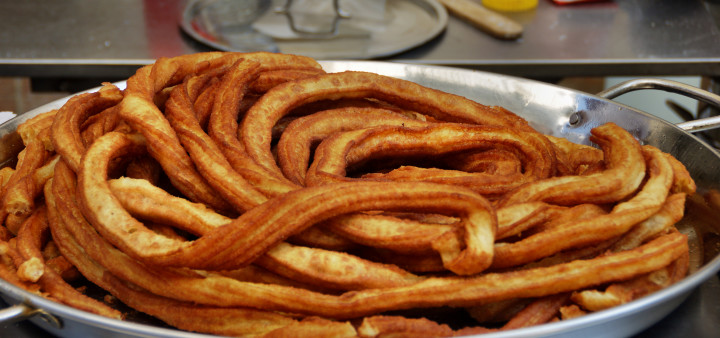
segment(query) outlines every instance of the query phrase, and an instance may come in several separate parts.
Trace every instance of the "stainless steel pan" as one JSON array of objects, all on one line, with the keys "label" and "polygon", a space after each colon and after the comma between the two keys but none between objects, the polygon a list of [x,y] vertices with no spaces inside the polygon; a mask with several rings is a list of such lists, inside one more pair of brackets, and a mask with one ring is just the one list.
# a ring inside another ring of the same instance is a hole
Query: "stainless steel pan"
[{"label": "stainless steel pan", "polygon": [[[502,106],[524,117],[537,129],[546,134],[564,137],[574,142],[588,144],[589,130],[606,122],[615,122],[629,131],[641,142],[653,145],[673,155],[686,165],[698,185],[700,193],[715,189],[720,191],[720,153],[686,130],[702,130],[719,126],[718,118],[674,125],[649,114],[614,102],[608,99],[626,92],[639,89],[652,88],[679,92],[720,107],[720,97],[682,84],[659,80],[637,80],[622,84],[597,95],[593,95],[531,80],[471,70],[367,61],[324,61],[323,65],[328,72],[351,70],[368,71],[409,80],[434,88],[464,96],[485,104]],[[690,293],[720,270],[720,256],[714,251],[708,259],[698,262],[689,276],[675,285],[628,304],[575,319],[518,330],[486,335],[482,337],[602,336],[613,337],[630,336],[649,327],[663,318],[680,304]],[[27,319],[51,333],[64,337],[87,336],[117,336],[197,337],[204,336],[139,322],[114,320],[79,311],[26,292],[0,280],[0,293],[11,307],[0,312],[0,322]],[[62,105],[65,100],[60,100],[25,113],[0,126],[0,163],[17,153],[20,146],[15,130],[18,124],[37,114]]]}]

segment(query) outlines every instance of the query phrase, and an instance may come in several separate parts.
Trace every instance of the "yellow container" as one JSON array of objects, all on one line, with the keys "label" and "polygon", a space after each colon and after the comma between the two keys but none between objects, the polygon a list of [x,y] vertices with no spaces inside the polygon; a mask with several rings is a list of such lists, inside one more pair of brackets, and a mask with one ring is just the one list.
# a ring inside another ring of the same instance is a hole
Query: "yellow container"
[{"label": "yellow container", "polygon": [[489,9],[497,10],[502,11],[522,11],[531,9],[535,8],[538,4],[538,0],[482,0],[482,4]]}]

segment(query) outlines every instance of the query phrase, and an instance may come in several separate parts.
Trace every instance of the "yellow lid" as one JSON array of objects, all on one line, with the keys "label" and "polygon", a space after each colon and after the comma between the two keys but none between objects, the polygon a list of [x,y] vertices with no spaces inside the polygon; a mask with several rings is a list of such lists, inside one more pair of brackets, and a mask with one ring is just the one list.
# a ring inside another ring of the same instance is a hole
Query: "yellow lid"
[{"label": "yellow lid", "polygon": [[535,8],[538,4],[538,0],[482,0],[482,4],[489,9],[497,10],[502,11],[520,11],[527,10]]}]

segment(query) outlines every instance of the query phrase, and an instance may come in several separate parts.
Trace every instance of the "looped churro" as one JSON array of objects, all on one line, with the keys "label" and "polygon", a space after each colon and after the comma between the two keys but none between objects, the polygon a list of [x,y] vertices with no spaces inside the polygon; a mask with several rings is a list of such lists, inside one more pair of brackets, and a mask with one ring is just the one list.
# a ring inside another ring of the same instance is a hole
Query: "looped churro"
[{"label": "looped churro", "polygon": [[173,89],[169,98],[166,103],[165,115],[193,162],[198,172],[208,183],[218,193],[239,212],[243,212],[266,201],[266,197],[256,189],[232,168],[219,148],[203,130],[193,111],[192,102],[194,101],[189,92],[190,82],[186,81]]},{"label": "looped churro", "polygon": [[58,111],[52,127],[52,140],[55,150],[62,155],[71,167],[77,171],[79,167],[79,163],[86,146],[83,142],[80,132],[80,126],[89,116],[99,113],[106,108],[116,105],[123,97],[119,89],[113,85],[106,85],[96,92],[78,95],[72,98],[62,107]]},{"label": "looped churro", "polygon": [[[442,213],[459,213],[468,219],[465,225],[466,232],[465,249],[448,248],[444,260],[451,265],[466,259],[476,264],[461,269],[483,270],[492,259],[488,245],[492,244],[496,227],[494,211],[482,197],[470,194],[461,189],[449,189],[445,186],[409,184],[387,187],[377,183],[320,186],[291,192],[252,209],[225,227],[219,228],[193,242],[180,243],[153,233],[127,213],[111,192],[107,180],[107,173],[112,160],[119,156],[132,153],[134,148],[143,145],[119,134],[109,133],[97,140],[85,154],[82,166],[93,170],[82,170],[79,179],[80,202],[88,214],[88,218],[108,240],[137,258],[161,265],[186,266],[205,269],[234,268],[250,263],[259,254],[281,239],[285,238],[327,218],[354,211],[406,208],[417,211],[437,209]],[[308,209],[300,219],[293,211],[300,206],[311,203],[323,204],[323,210]],[[391,197],[398,194],[412,196],[414,200],[399,200]],[[440,203],[430,197],[446,199],[449,203]],[[354,191],[351,195],[341,198],[344,191]],[[267,214],[266,210],[272,210],[272,216]],[[382,186],[382,191],[372,191]],[[252,237],[253,232],[262,236]],[[459,201],[461,195],[466,201]],[[282,219],[283,212],[288,215]]]},{"label": "looped churro", "polygon": [[307,173],[306,184],[310,186],[353,179],[345,177],[346,167],[365,161],[369,158],[388,158],[406,156],[422,156],[435,157],[450,153],[473,150],[481,151],[499,147],[516,153],[523,169],[505,176],[481,172],[470,173],[450,170],[424,169],[413,167],[402,167],[387,174],[364,175],[362,179],[405,181],[424,181],[465,186],[485,195],[498,196],[514,188],[526,183],[549,177],[554,172],[555,164],[551,149],[547,149],[541,135],[533,134],[522,134],[507,128],[444,123],[415,128],[373,128],[336,135],[322,143],[316,150],[316,159]]},{"label": "looped churro", "polygon": [[272,126],[293,109],[305,104],[329,99],[334,100],[342,98],[373,98],[383,100],[403,108],[431,116],[437,119],[456,122],[467,122],[514,127],[534,133],[524,120],[501,108],[488,107],[452,94],[441,92],[406,81],[374,74],[361,72],[345,72],[315,77],[304,80],[290,82],[276,87],[264,95],[260,99],[248,112],[239,132],[249,155],[271,174],[282,174],[275,163],[270,151]]},{"label": "looped churro", "polygon": [[313,146],[334,133],[380,126],[400,126],[409,127],[426,125],[426,122],[413,119],[389,109],[369,107],[343,107],[319,112],[294,120],[284,130],[277,144],[278,161],[284,175],[298,185],[305,185],[305,177],[309,164]]},{"label": "looped churro", "polygon": [[[501,205],[537,200],[560,204],[575,204],[581,201],[588,203],[610,203],[619,201],[627,196],[637,189],[645,175],[645,162],[642,157],[642,152],[638,143],[629,133],[611,122],[591,130],[592,140],[601,146],[605,154],[604,160],[606,169],[600,172],[584,176],[563,176],[530,184],[512,192],[503,198]],[[566,193],[572,186],[575,192],[571,194]]]}]

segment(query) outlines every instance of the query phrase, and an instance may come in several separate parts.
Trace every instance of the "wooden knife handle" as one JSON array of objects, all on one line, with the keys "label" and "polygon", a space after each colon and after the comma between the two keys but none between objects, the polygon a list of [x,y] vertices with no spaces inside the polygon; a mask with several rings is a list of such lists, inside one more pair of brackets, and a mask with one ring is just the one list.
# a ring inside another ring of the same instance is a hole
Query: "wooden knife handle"
[{"label": "wooden knife handle", "polygon": [[517,22],[505,16],[493,11],[487,9],[480,4],[471,0],[439,0],[448,10],[452,14],[472,24],[478,28],[498,38],[505,39],[518,39],[522,34],[523,30],[523,26]]}]

